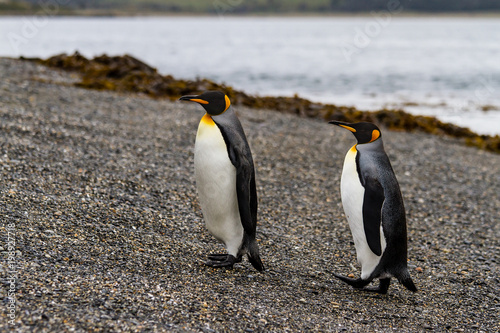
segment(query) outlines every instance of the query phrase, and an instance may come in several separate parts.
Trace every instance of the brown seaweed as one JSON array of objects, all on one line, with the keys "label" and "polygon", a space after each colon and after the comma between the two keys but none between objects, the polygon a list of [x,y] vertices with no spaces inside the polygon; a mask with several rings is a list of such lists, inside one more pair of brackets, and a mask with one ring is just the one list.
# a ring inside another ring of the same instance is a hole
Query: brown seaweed
[{"label": "brown seaweed", "polygon": [[329,121],[336,120],[351,122],[368,121],[381,125],[393,130],[410,131],[418,131],[438,135],[444,135],[463,139],[467,145],[474,146],[492,152],[500,153],[500,136],[479,135],[466,128],[443,122],[434,117],[413,115],[401,110],[394,110],[384,109],[377,111],[362,111],[352,107],[339,106],[312,102],[296,95],[292,97],[278,97],[250,95],[223,84],[219,84],[207,79],[186,80],[176,79],[170,75],[162,75],[154,68],[129,55],[111,57],[104,54],[89,60],[77,52],[72,55],[62,54],[54,56],[44,60],[36,59],[39,63],[48,66],[81,73],[81,81],[76,86],[92,89],[142,93],[155,98],[168,98],[176,101],[180,96],[210,90],[220,90],[226,93],[235,105],[242,105],[253,108],[268,109],[293,114],[304,117],[319,118]]}]

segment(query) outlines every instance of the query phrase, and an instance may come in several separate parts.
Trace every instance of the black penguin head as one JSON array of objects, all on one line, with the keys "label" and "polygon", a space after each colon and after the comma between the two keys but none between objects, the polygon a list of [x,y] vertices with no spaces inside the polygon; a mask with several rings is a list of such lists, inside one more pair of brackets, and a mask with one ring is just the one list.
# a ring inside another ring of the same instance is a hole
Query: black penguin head
[{"label": "black penguin head", "polygon": [[230,105],[230,101],[228,97],[223,92],[217,91],[206,91],[199,95],[189,95],[183,96],[179,99],[185,101],[190,101],[199,103],[206,111],[209,115],[216,116],[221,114],[227,110]]},{"label": "black penguin head", "polygon": [[356,138],[359,144],[363,144],[372,142],[376,140],[381,137],[381,133],[379,129],[375,124],[367,122],[349,123],[337,121],[331,121],[329,123],[342,127],[352,132]]}]

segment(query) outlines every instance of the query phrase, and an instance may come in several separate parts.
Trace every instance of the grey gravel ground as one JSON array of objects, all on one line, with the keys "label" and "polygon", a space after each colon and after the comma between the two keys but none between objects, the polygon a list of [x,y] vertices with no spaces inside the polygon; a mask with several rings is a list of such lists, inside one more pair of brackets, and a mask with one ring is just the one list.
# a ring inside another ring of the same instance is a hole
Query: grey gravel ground
[{"label": "grey gravel ground", "polygon": [[[266,270],[262,275],[253,269],[246,259],[232,270],[216,270],[203,265],[206,253],[223,251],[204,227],[193,178],[193,151],[196,127],[203,113],[198,105],[149,99],[145,97],[85,90],[70,86],[77,78],[32,63],[0,58],[0,193],[2,276],[0,332],[8,328],[20,332],[105,331],[250,332],[347,331],[352,332],[497,331],[500,323],[499,262],[500,156],[464,146],[457,140],[426,135],[383,131],[385,145],[399,179],[409,219],[409,267],[419,292],[414,295],[395,282],[384,297],[357,291],[334,279],[331,272],[359,275],[355,251],[340,202],[339,185],[344,154],[355,141],[351,133],[326,123],[263,110],[237,108],[256,160],[259,201],[258,242]],[[6,265],[8,254],[7,231],[16,234],[15,325],[10,325],[8,316],[10,272]]]}]

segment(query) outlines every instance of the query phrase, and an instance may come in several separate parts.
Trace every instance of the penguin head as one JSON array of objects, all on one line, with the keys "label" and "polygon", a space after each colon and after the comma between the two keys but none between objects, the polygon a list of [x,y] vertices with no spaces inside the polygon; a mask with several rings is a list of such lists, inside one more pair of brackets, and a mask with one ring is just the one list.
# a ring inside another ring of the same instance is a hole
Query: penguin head
[{"label": "penguin head", "polygon": [[206,91],[199,95],[189,95],[183,96],[179,99],[185,101],[190,101],[199,103],[206,111],[209,115],[214,116],[219,115],[223,113],[228,109],[230,105],[230,101],[227,95],[220,91]]},{"label": "penguin head", "polygon": [[381,133],[379,128],[375,124],[367,122],[350,123],[337,121],[331,121],[329,123],[342,127],[352,132],[356,138],[359,144],[364,144],[368,143],[373,142],[381,137]]}]

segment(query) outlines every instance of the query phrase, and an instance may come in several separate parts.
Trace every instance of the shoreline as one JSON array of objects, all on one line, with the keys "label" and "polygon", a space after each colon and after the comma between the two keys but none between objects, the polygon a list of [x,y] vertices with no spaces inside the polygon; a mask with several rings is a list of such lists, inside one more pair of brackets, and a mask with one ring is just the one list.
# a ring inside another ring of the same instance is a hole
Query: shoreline
[{"label": "shoreline", "polygon": [[[76,11],[63,9],[56,14],[48,14],[41,9],[36,10],[11,12],[5,11],[0,11],[0,17],[38,15],[42,13],[51,17],[73,17],[77,16],[88,17],[216,17],[221,15],[214,11],[210,13],[194,12],[168,12],[148,11],[138,12],[115,10],[108,11],[104,10],[82,10]],[[293,12],[275,13],[267,12],[257,13],[259,12],[245,14],[228,11],[223,14],[225,16],[242,18],[247,17],[271,17],[275,18],[300,17],[326,17],[339,18],[372,17],[372,11],[368,12]],[[455,11],[445,12],[431,12],[403,11],[394,15],[394,19],[401,18],[496,18],[500,17],[500,10],[496,11],[488,11],[466,12]]]},{"label": "shoreline", "polygon": [[234,104],[255,108],[264,108],[280,112],[295,114],[303,117],[323,119],[327,122],[333,120],[351,122],[368,121],[385,126],[393,130],[410,131],[420,131],[437,135],[445,135],[464,139],[465,144],[489,151],[500,153],[500,135],[488,135],[478,134],[467,128],[441,121],[434,116],[414,115],[401,109],[389,109],[385,108],[375,111],[365,111],[352,107],[314,102],[296,95],[292,97],[251,95],[227,85],[201,78],[194,80],[177,79],[170,75],[163,75],[158,73],[157,69],[129,55],[119,56],[110,56],[104,55],[89,59],[76,52],[72,55],[62,54],[45,59],[33,58],[19,58],[29,61],[34,61],[50,67],[62,69],[70,72],[79,73],[81,80],[76,86],[92,89],[142,93],[155,98],[167,98],[174,101],[183,95],[205,90],[221,90],[227,94]]}]

